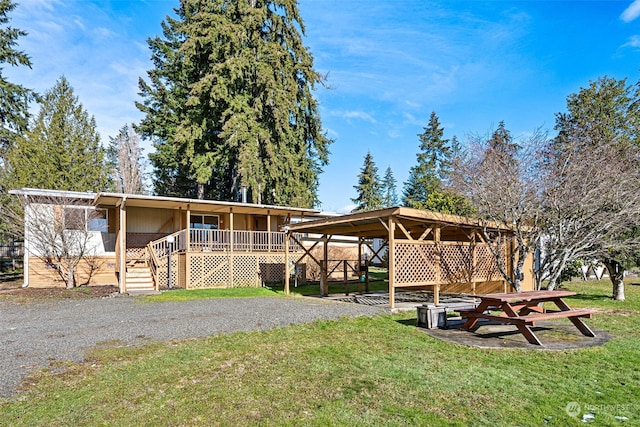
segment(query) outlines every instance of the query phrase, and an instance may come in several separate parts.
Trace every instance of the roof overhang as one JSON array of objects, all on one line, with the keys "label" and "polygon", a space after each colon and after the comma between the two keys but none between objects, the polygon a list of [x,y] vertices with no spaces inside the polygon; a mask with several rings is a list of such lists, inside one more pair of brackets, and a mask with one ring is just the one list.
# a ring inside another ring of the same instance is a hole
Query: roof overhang
[{"label": "roof overhang", "polygon": [[[393,217],[395,222],[401,224],[404,229],[413,236],[419,236],[433,226],[439,226],[442,232],[442,240],[466,240],[473,231],[481,229],[483,225],[480,220],[471,218],[403,207],[395,207],[384,209],[350,214],[289,225],[292,232],[328,235],[355,236],[367,238],[389,238],[389,233],[388,229],[389,219]],[[397,228],[394,237],[399,238],[406,238],[404,231]],[[491,225],[489,229],[510,231],[507,229]]]},{"label": "roof overhang", "polygon": [[158,196],[153,196],[133,194],[111,193],[102,192],[96,195],[94,202],[95,206],[101,208],[108,208],[117,207],[124,203],[128,207],[154,208],[161,209],[180,209],[206,213],[225,213],[232,212],[240,214],[253,214],[264,215],[268,214],[277,215],[287,215],[309,217],[318,217],[322,216],[319,210],[312,209],[245,203],[229,202]]}]

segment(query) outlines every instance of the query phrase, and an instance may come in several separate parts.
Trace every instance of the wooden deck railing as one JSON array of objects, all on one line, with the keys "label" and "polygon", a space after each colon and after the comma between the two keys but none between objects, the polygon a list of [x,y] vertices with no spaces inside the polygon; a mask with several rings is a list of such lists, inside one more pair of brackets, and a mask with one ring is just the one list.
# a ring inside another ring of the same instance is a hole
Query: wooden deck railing
[{"label": "wooden deck railing", "polygon": [[[192,229],[189,232],[189,243],[188,251],[203,252],[284,252],[286,234],[281,232],[248,231],[213,230]],[[187,230],[182,230],[148,243],[146,251],[152,274],[157,287],[158,279],[157,275],[160,263],[168,256],[170,251],[174,253],[181,253],[187,251]],[[297,252],[302,249],[294,239],[290,239],[290,252]],[[296,240],[301,241],[301,235],[295,234]],[[167,241],[172,237],[173,243]]]},{"label": "wooden deck railing", "polygon": [[[285,246],[285,238],[286,234],[281,232],[249,231],[212,230],[190,229],[190,251],[226,251],[249,252],[284,252]],[[291,239],[290,244],[291,251],[297,251],[299,248],[296,242]]]}]

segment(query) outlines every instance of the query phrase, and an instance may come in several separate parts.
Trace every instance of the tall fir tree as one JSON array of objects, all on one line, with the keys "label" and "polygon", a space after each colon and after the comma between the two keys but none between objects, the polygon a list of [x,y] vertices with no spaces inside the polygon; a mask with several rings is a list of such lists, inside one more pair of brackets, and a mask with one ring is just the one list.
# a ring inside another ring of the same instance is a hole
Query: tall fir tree
[{"label": "tall fir tree", "polygon": [[156,153],[150,156],[155,172],[155,193],[236,201],[239,188],[246,186],[251,202],[309,207],[317,204],[318,176],[328,161],[330,140],[324,134],[313,89],[324,80],[313,68],[313,58],[303,45],[304,26],[295,0],[268,0],[260,2],[241,0],[182,0],[174,18],[168,17],[162,24],[163,36],[148,40],[155,68],[148,72],[149,83],[140,78],[140,91],[143,101],[136,105],[145,115],[140,126],[143,135],[155,139]]},{"label": "tall fir tree", "polygon": [[496,129],[488,141],[489,152],[493,153],[503,159],[508,167],[514,167],[517,162],[516,158],[517,154],[521,147],[515,142],[509,130],[507,129],[504,121],[500,121]]},{"label": "tall fir tree", "polygon": [[383,207],[391,207],[399,205],[399,201],[397,193],[397,181],[394,176],[392,170],[389,165],[385,172],[385,174],[382,183],[383,203]]},{"label": "tall fir tree", "polygon": [[429,124],[424,128],[424,132],[418,135],[420,142],[419,152],[417,154],[417,164],[410,169],[409,176],[404,188],[403,203],[406,206],[416,208],[425,208],[425,204],[430,194],[440,189],[443,177],[447,175],[450,169],[451,163],[451,154],[447,139],[444,138],[444,128],[440,125],[438,116],[433,111],[430,116]]},{"label": "tall fir tree", "polygon": [[[9,0],[0,0],[0,206],[0,210],[19,211],[19,204],[15,198],[8,195],[7,191],[13,188],[8,172],[8,153],[16,143],[16,139],[25,132],[28,127],[29,117],[29,103],[37,96],[33,91],[8,80],[3,74],[4,67],[7,65],[15,67],[24,66],[31,68],[30,58],[23,52],[17,49],[18,39],[26,34],[26,32],[10,26],[9,14],[16,8],[17,4]],[[12,226],[5,220],[6,214],[0,215],[0,231],[4,232],[11,231]]]},{"label": "tall fir tree", "polygon": [[12,188],[28,187],[74,191],[101,191],[109,188],[109,174],[105,159],[105,154],[101,145],[94,118],[90,117],[79,102],[66,78],[61,77],[53,88],[44,95],[40,110],[31,129],[22,137],[17,138],[16,143],[7,154],[8,182]]},{"label": "tall fir tree", "polygon": [[417,156],[417,164],[410,169],[409,177],[404,186],[403,199],[403,204],[408,207],[458,215],[468,215],[474,210],[466,199],[447,186],[451,172],[454,157],[459,155],[460,147],[456,136],[451,142],[444,138],[444,129],[440,124],[439,119],[435,112],[431,112],[428,126],[424,128],[424,132],[418,135],[421,142]]},{"label": "tall fir tree", "polygon": [[[17,135],[21,135],[28,128],[29,113],[28,109],[29,103],[34,99],[35,93],[29,89],[9,81],[2,74],[2,68],[0,67],[0,160],[4,162],[6,153],[14,142]],[[18,5],[9,0],[0,0],[0,66],[9,65],[14,66],[25,66],[31,68],[30,58],[23,52],[16,49],[19,37],[25,36],[27,32],[9,26],[9,14]]]},{"label": "tall fir tree", "polygon": [[351,199],[356,205],[352,212],[368,211],[383,208],[383,202],[381,192],[382,188],[378,174],[378,169],[370,152],[368,152],[364,159],[363,165],[358,176],[358,185],[354,186],[357,192],[357,197]]}]

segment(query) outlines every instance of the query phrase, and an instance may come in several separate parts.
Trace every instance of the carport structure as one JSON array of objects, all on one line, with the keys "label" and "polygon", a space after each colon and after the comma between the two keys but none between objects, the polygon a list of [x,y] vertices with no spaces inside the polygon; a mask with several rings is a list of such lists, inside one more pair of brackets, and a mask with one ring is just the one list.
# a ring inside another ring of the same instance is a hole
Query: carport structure
[{"label": "carport structure", "polygon": [[[439,304],[440,292],[465,293],[507,292],[509,287],[500,272],[500,267],[509,275],[513,273],[512,263],[516,261],[513,256],[513,237],[508,230],[495,226],[483,229],[479,221],[464,217],[402,207],[384,209],[333,217],[290,225],[287,231],[291,237],[293,232],[318,236],[312,239],[323,244],[323,262],[310,257],[321,266],[321,295],[327,295],[327,267],[328,246],[334,241],[344,241],[344,237],[357,238],[359,258],[359,264],[363,264],[363,246],[373,239],[381,239],[386,243],[389,263],[389,307],[395,308],[395,289],[400,288],[432,288],[434,304]],[[285,277],[285,292],[289,291],[290,274],[303,257],[295,258],[286,250],[285,264],[288,268]],[[486,242],[482,230],[501,236],[498,243]],[[533,277],[525,277],[522,283],[522,290],[533,290]],[[525,270],[530,270],[532,266],[531,260],[525,260]],[[499,263],[493,254],[498,253]]]}]

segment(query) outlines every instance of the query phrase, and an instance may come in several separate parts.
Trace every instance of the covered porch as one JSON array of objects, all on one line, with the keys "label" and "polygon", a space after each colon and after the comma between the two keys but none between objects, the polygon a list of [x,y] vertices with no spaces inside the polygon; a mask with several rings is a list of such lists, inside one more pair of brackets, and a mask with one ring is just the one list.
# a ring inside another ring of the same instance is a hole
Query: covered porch
[{"label": "covered porch", "polygon": [[[115,237],[115,269],[120,291],[124,293],[140,287],[141,276],[149,275],[143,286],[155,288],[178,286],[188,288],[243,286],[256,286],[263,280],[268,280],[276,276],[282,280],[286,234],[283,229],[294,220],[300,220],[306,216],[318,216],[318,210],[228,202],[113,193],[99,193],[95,199],[95,206],[108,211],[109,230]],[[271,267],[274,263],[280,266],[280,276],[276,271],[278,267]],[[290,243],[291,250],[295,252],[295,243]]]},{"label": "covered porch", "polygon": [[[388,253],[388,303],[390,308],[396,308],[396,289],[427,289],[433,292],[433,304],[440,304],[440,293],[470,294],[511,291],[500,272],[492,250],[482,237],[480,223],[467,218],[402,207],[351,214],[291,225],[287,230],[294,239],[293,233],[306,233],[321,236],[316,239],[322,242],[324,258],[316,261],[322,270],[320,284],[320,295],[326,295],[328,245],[345,237],[357,238],[360,263],[366,263],[362,256],[364,247],[372,239],[381,239]],[[512,241],[508,239],[498,249],[502,265],[510,275],[513,270],[511,265]],[[293,271],[301,257],[286,251],[288,271]],[[523,290],[533,290],[533,277],[529,274],[522,283]],[[371,253],[380,258],[383,252],[370,247]],[[289,291],[289,274],[285,274],[285,292]],[[528,259],[525,264],[527,272],[532,269],[532,260]]]}]

